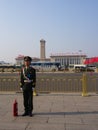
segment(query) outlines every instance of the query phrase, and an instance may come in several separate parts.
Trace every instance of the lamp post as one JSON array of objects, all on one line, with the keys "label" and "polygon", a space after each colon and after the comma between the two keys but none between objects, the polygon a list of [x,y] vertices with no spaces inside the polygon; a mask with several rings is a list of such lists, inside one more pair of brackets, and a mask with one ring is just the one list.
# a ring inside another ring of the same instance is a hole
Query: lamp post
[{"label": "lamp post", "polygon": [[80,64],[82,63],[81,60],[82,62],[81,58],[81,54],[82,50],[79,50],[80,58]]}]

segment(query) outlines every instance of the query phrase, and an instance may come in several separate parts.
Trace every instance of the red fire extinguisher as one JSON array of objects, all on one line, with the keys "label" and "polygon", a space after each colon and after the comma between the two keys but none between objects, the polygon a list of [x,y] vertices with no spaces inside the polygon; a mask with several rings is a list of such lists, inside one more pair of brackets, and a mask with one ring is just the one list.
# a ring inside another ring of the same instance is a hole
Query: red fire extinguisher
[{"label": "red fire extinguisher", "polygon": [[18,103],[16,99],[15,100],[13,104],[13,116],[18,116]]}]

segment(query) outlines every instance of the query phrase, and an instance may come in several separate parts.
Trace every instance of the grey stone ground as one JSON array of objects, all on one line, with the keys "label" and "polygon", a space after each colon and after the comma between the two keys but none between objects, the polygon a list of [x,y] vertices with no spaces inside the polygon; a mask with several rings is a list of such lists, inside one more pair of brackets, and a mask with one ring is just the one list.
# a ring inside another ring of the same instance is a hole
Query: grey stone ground
[{"label": "grey stone ground", "polygon": [[[19,94],[0,94],[0,130],[98,130],[98,95],[96,94],[91,94],[91,96],[86,97],[82,97],[81,94],[77,93],[71,94],[41,94],[38,96],[34,96],[34,116],[32,117],[27,117],[29,116],[23,117],[20,115],[22,114],[24,109],[23,106],[23,102],[22,93],[17,93]],[[13,113],[12,111],[14,99],[17,99],[18,103],[19,115],[18,117],[13,117]]]}]

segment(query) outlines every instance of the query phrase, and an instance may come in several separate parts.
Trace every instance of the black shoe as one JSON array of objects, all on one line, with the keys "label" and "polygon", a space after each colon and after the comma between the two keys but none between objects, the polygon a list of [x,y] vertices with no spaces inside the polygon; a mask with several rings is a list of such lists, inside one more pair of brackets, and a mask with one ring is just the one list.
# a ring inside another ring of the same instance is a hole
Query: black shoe
[{"label": "black shoe", "polygon": [[21,115],[23,116],[27,116],[29,114],[25,112],[25,113]]},{"label": "black shoe", "polygon": [[31,112],[28,114],[31,118],[33,116]]}]

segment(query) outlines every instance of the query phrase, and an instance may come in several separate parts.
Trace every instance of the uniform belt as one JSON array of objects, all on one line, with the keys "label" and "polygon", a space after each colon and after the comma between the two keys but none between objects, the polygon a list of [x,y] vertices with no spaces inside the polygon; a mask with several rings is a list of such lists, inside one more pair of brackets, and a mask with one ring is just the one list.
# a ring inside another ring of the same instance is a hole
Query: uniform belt
[{"label": "uniform belt", "polygon": [[24,82],[29,83],[33,82],[33,80],[24,80]]}]

